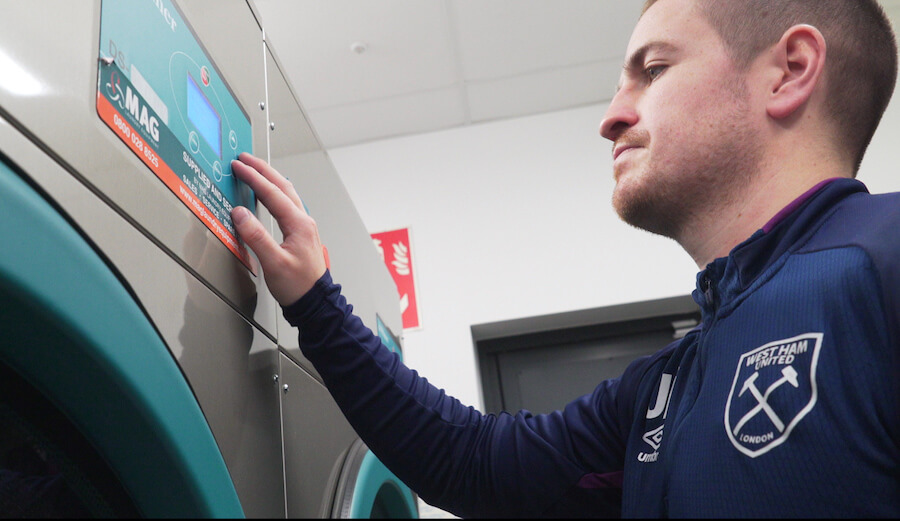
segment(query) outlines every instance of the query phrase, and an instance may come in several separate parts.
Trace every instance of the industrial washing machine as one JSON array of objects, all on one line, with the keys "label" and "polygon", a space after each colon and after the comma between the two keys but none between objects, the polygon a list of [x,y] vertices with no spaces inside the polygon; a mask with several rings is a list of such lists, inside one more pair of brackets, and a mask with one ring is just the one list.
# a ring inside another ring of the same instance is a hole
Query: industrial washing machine
[{"label": "industrial washing machine", "polygon": [[231,176],[230,161],[245,150],[263,158],[291,178],[319,226],[332,270],[360,317],[398,351],[402,326],[395,287],[339,178],[283,73],[256,9],[250,0],[40,0],[4,3],[0,26],[0,441],[0,517],[417,517],[416,496],[371,454],[340,413],[315,370],[300,354],[296,331],[288,325],[266,287],[254,257],[235,234],[228,211],[235,205],[249,206],[278,235],[270,217],[248,188]]}]

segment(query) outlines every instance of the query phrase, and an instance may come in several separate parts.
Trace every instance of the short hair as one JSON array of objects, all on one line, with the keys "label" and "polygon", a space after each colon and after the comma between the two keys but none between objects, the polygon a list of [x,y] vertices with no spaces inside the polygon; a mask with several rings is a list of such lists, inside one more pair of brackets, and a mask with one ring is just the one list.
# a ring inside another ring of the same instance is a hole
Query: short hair
[{"label": "short hair", "polygon": [[[778,42],[790,27],[800,24],[812,25],[822,33],[827,45],[825,72],[826,90],[826,113],[832,116],[840,143],[854,161],[854,176],[892,95],[897,77],[897,45],[891,24],[877,0],[696,0],[696,5],[723,41],[732,60],[739,70],[744,70],[765,50]],[[659,0],[647,0],[643,9],[643,13]]]}]

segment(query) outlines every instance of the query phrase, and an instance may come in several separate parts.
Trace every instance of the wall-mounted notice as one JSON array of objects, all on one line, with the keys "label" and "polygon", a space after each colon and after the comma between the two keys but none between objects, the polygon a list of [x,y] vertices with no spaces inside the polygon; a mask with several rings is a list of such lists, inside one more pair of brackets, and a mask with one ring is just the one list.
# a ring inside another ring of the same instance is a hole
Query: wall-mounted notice
[{"label": "wall-mounted notice", "polygon": [[383,259],[398,289],[403,326],[404,330],[420,328],[420,322],[415,277],[409,229],[401,229],[371,234],[373,240]]},{"label": "wall-mounted notice", "polygon": [[103,0],[101,7],[97,110],[101,119],[212,232],[235,255],[249,268],[253,269],[246,249],[237,238],[230,215],[231,209],[238,205],[255,208],[252,190],[232,176],[230,162],[243,151],[252,152],[252,131],[249,118],[177,7],[171,0],[145,0],[137,1]]}]

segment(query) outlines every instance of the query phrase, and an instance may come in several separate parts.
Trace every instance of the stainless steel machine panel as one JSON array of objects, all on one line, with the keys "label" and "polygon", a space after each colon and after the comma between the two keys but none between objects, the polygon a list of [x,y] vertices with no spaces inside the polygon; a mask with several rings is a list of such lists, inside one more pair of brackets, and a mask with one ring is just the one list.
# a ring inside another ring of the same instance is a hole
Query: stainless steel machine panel
[{"label": "stainless steel machine panel", "polygon": [[357,437],[324,387],[283,353],[280,358],[282,393],[282,399],[287,509],[288,517],[330,517],[334,491],[343,466],[346,452]]},{"label": "stainless steel machine panel", "polygon": [[[0,22],[0,48],[5,62],[13,64],[16,81],[7,76],[6,88],[0,88],[0,112],[22,131],[37,137],[48,152],[58,158],[96,194],[167,253],[197,275],[250,320],[274,337],[275,304],[269,299],[253,295],[264,295],[261,278],[253,276],[251,293],[245,282],[247,269],[98,116],[97,104],[99,88],[101,1],[86,2],[6,2]],[[196,33],[213,56],[230,58],[216,63],[251,120],[253,151],[266,150],[265,115],[258,105],[265,100],[262,41],[262,31],[245,0],[185,0],[177,3],[195,26]],[[187,249],[199,247],[207,252],[202,264],[192,264]],[[128,55],[116,53],[116,60],[127,64]],[[167,23],[163,16],[145,23]],[[203,244],[187,246],[188,237]],[[104,53],[108,52],[109,42],[104,42]]]}]

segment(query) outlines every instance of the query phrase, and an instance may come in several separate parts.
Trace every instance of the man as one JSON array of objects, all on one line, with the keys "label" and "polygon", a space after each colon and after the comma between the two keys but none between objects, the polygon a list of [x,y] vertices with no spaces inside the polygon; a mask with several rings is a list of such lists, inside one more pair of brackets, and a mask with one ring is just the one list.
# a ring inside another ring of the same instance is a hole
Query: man
[{"label": "man", "polygon": [[284,230],[284,244],[276,244],[246,209],[235,209],[234,220],[242,237],[259,257],[269,286],[291,323],[299,327],[303,353],[314,363],[345,415],[376,455],[426,501],[462,516],[522,516],[891,517],[900,515],[900,248],[900,194],[872,196],[853,177],[891,94],[896,76],[896,48],[890,27],[875,0],[650,0],[632,36],[617,93],[599,130],[614,143],[615,209],[627,223],[676,239],[701,268],[694,296],[703,311],[702,325],[655,355],[634,361],[620,378],[602,382],[594,392],[549,415],[486,415],[462,405],[402,365],[353,314],[326,270],[316,229],[290,184],[263,161],[246,155],[233,165],[235,173],[255,190]]}]

